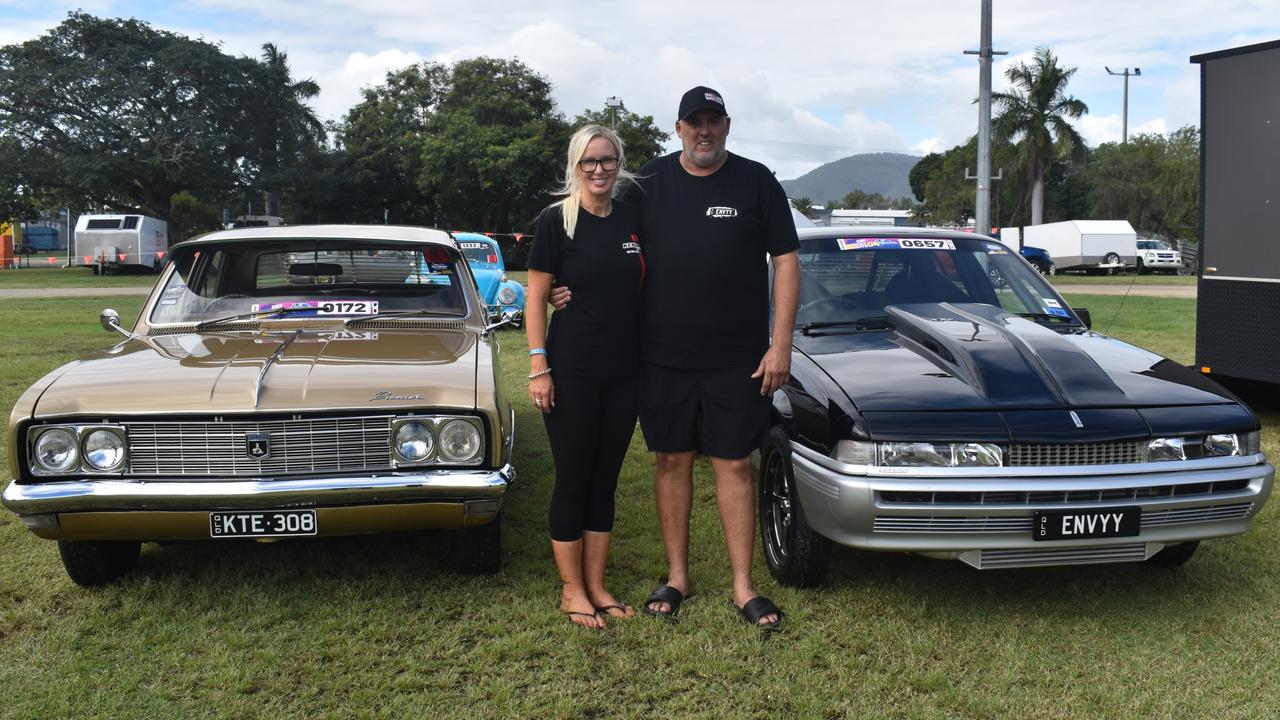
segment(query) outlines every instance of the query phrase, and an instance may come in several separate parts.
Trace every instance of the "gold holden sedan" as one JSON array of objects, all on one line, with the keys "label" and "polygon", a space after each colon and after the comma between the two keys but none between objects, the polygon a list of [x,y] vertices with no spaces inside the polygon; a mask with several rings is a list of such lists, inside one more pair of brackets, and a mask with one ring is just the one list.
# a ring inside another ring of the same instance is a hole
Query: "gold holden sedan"
[{"label": "gold holden sedan", "polygon": [[69,577],[83,586],[108,583],[135,567],[143,541],[293,538],[435,528],[455,529],[453,558],[460,571],[493,572],[499,565],[501,505],[515,474],[510,463],[515,416],[497,381],[498,343],[467,263],[449,234],[437,230],[390,226],[292,226],[219,231],[172,247],[169,263],[131,330],[124,330],[114,310],[103,310],[102,326],[125,336],[116,345],[51,371],[20,396],[9,425],[11,481],[2,500],[36,536],[56,540]]}]

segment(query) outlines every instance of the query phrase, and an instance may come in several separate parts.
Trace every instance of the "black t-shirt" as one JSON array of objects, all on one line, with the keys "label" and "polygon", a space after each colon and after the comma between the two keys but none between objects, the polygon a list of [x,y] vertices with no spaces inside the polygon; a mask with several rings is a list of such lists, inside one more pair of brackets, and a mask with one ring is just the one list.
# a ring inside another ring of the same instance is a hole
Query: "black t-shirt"
[{"label": "black t-shirt", "polygon": [[641,323],[642,351],[646,361],[673,368],[718,369],[756,366],[769,347],[769,283],[766,255],[781,255],[798,249],[799,245],[790,208],[780,184],[765,165],[730,153],[722,167],[710,176],[693,176],[682,168],[677,152],[650,161],[640,170],[640,187],[629,188],[626,199],[639,205],[647,271],[642,297]]},{"label": "black t-shirt", "polygon": [[644,261],[640,248],[638,208],[620,200],[614,200],[610,216],[601,218],[579,209],[574,238],[566,236],[560,205],[546,208],[536,220],[528,268],[554,274],[556,284],[568,286],[573,292],[572,300],[565,309],[554,312],[548,329],[547,350],[550,367],[557,371],[606,378],[636,374],[638,370],[639,346],[637,334],[641,282],[644,274]]}]

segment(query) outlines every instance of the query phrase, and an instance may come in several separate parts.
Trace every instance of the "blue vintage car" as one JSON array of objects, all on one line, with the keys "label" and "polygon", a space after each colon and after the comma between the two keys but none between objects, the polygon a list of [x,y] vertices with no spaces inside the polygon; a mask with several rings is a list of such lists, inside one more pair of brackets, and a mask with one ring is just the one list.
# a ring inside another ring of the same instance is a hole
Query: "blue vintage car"
[{"label": "blue vintage car", "polygon": [[467,259],[477,283],[480,294],[488,308],[491,322],[506,319],[513,328],[522,326],[525,303],[525,290],[521,284],[509,279],[506,273],[501,251],[496,241],[484,235],[476,233],[454,233],[454,237],[463,254]]}]

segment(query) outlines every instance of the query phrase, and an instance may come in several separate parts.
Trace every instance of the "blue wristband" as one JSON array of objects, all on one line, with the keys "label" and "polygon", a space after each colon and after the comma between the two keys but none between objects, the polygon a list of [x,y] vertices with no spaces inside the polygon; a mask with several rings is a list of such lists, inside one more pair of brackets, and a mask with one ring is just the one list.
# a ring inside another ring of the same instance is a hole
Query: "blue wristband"
[{"label": "blue wristband", "polygon": [[540,355],[546,355],[547,353],[545,348],[534,348],[529,350],[529,356]]}]

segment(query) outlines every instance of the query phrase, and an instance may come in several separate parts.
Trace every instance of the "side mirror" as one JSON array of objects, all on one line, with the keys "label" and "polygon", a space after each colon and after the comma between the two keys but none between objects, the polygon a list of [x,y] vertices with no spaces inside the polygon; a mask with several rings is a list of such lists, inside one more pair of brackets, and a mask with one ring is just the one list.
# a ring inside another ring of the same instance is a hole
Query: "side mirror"
[{"label": "side mirror", "polygon": [[127,337],[133,337],[130,332],[121,327],[119,316],[116,310],[107,308],[101,311],[99,319],[103,329],[109,332],[115,331],[120,333]]},{"label": "side mirror", "polygon": [[1084,308],[1072,308],[1072,310],[1080,319],[1088,329],[1092,329],[1091,315],[1088,309]]}]

